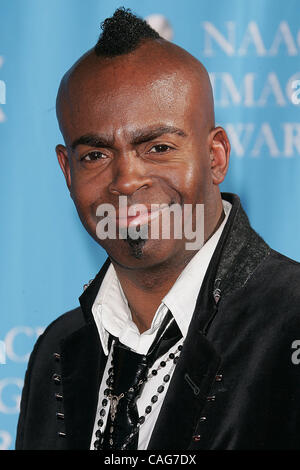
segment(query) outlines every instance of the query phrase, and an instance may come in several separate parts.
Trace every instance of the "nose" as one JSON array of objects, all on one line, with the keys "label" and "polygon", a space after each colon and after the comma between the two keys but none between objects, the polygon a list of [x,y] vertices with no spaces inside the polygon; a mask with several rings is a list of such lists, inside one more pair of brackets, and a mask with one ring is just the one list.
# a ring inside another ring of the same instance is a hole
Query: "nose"
[{"label": "nose", "polygon": [[144,189],[150,187],[152,184],[152,180],[147,174],[147,164],[133,152],[128,152],[128,153],[120,155],[114,159],[113,165],[113,177],[111,182],[109,185],[109,191],[113,194],[130,196],[140,189]]}]

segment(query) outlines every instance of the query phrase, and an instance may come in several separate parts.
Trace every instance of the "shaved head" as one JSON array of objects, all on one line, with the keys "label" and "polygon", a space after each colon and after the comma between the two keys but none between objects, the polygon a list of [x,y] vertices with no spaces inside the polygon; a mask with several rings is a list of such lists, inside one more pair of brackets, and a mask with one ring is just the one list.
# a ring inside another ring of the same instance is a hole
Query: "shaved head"
[{"label": "shaved head", "polygon": [[151,82],[153,91],[159,106],[160,90],[164,89],[164,99],[166,99],[166,92],[170,87],[169,101],[170,107],[172,103],[171,88],[176,87],[179,95],[185,96],[185,92],[193,95],[199,107],[199,121],[210,130],[215,126],[214,113],[213,94],[208,74],[202,63],[186,51],[178,46],[163,39],[143,40],[135,50],[125,55],[121,55],[111,58],[98,56],[93,49],[84,54],[62,78],[57,97],[57,115],[61,131],[65,138],[69,138],[66,123],[70,124],[70,120],[73,115],[81,112],[80,105],[87,106],[87,95],[93,95],[93,100],[98,91],[106,90],[109,96],[114,83],[116,89],[122,89],[122,93],[126,93],[126,87],[131,86],[138,88],[139,84]]}]

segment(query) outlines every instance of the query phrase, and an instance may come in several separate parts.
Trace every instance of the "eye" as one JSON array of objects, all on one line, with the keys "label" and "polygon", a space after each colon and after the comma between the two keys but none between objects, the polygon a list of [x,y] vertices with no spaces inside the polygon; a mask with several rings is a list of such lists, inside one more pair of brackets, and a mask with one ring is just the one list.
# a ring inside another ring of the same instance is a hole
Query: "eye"
[{"label": "eye", "polygon": [[82,157],[80,160],[83,161],[96,161],[107,158],[108,157],[101,152],[97,151],[92,151],[94,152],[90,152]]},{"label": "eye", "polygon": [[159,144],[152,146],[149,152],[150,153],[162,153],[166,152],[173,149],[173,148],[166,144]]}]

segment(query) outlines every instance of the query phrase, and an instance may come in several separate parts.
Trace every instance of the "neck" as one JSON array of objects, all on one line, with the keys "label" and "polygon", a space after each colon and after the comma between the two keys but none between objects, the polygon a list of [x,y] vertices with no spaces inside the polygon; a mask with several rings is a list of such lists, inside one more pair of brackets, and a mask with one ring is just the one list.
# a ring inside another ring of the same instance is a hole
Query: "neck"
[{"label": "neck", "polygon": [[156,311],[160,304],[163,298],[171,288],[184,268],[188,263],[195,253],[190,251],[184,262],[173,264],[169,262],[149,268],[134,270],[129,270],[113,262],[116,272],[130,308],[133,320],[141,333],[149,329]]},{"label": "neck", "polygon": [[[149,329],[156,311],[160,304],[163,298],[169,291],[182,271],[197,252],[199,250],[191,251],[183,251],[183,252],[164,263],[150,267],[144,268],[140,268],[137,270],[129,269],[118,264],[113,259],[112,261],[122,288],[127,299],[133,320],[141,333]],[[209,235],[205,237],[205,242],[214,234],[221,224],[224,218],[224,213],[222,209],[214,228]]]}]

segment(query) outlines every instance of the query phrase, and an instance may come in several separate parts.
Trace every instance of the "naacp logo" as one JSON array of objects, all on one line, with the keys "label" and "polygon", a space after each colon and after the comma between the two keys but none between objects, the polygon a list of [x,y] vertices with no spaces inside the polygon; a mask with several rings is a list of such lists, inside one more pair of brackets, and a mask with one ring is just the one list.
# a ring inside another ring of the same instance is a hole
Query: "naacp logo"
[{"label": "naacp logo", "polygon": [[[230,109],[233,113],[233,121],[221,123],[228,133],[233,155],[240,157],[248,155],[255,158],[266,154],[272,157],[292,157],[300,153],[300,124],[294,109],[300,105],[300,73],[298,64],[300,51],[300,30],[294,31],[286,20],[273,25],[267,36],[256,21],[251,21],[244,27],[241,23],[234,21],[221,22],[217,24],[205,20],[202,24],[202,56],[209,59],[226,57],[226,61],[230,67],[226,70],[210,71],[210,76],[217,113],[223,114],[223,110]],[[249,67],[254,66],[254,70],[248,69],[241,74],[233,72],[240,69],[241,60],[249,58]],[[288,117],[289,121],[274,119],[273,108],[283,109],[282,116]],[[289,66],[283,70],[278,57],[284,57]],[[234,116],[247,116],[247,120],[234,120]],[[268,67],[260,67],[261,59]],[[248,116],[255,116],[255,120],[248,120]],[[244,108],[243,114],[238,110]],[[252,109],[256,111],[253,115]]]},{"label": "naacp logo", "polygon": [[152,14],[145,18],[148,24],[156,31],[160,34],[160,36],[169,41],[171,41],[171,40],[173,36],[173,30],[169,22],[165,16],[161,14]]}]

